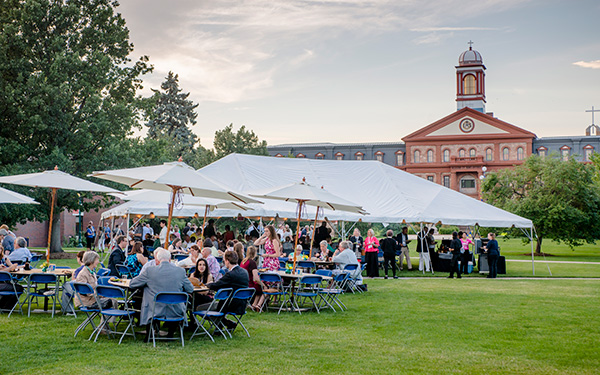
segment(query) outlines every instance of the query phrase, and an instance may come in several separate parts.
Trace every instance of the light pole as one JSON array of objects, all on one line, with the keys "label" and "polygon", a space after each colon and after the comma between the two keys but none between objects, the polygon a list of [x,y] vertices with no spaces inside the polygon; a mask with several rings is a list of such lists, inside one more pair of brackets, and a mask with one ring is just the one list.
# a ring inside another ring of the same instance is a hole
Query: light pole
[{"label": "light pole", "polygon": [[80,193],[77,193],[79,201],[78,219],[79,219],[78,243],[77,246],[79,248],[83,248],[82,239],[83,227],[82,229],[83,222],[83,218],[81,206],[82,206],[82,199]]},{"label": "light pole", "polygon": [[479,176],[480,182],[479,188],[480,192],[480,200],[483,201],[482,196],[482,184],[484,180],[486,177],[487,168],[488,167],[484,166],[480,169],[482,170],[482,174]]}]

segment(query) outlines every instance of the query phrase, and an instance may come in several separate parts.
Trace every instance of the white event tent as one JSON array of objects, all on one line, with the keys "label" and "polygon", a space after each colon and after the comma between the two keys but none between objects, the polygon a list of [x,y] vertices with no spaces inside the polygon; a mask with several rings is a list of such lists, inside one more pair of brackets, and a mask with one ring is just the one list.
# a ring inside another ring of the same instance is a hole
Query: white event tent
[{"label": "white event tent", "polygon": [[[325,210],[325,216],[332,220],[357,221],[389,223],[408,222],[442,223],[452,225],[463,225],[487,227],[505,227],[532,228],[532,221],[521,217],[437,184],[377,161],[358,161],[316,160],[300,158],[282,158],[237,154],[231,154],[199,170],[205,175],[234,191],[249,195],[258,192],[301,181],[304,177],[307,183],[317,186],[322,186],[332,193],[363,208],[370,214],[360,215],[348,212]],[[239,213],[245,216],[268,217],[277,216],[291,218],[296,217],[296,204],[287,202],[265,199],[264,204],[247,204],[253,209],[244,213],[233,210],[214,210],[210,216],[235,216]],[[315,209],[308,207],[309,214]]]}]

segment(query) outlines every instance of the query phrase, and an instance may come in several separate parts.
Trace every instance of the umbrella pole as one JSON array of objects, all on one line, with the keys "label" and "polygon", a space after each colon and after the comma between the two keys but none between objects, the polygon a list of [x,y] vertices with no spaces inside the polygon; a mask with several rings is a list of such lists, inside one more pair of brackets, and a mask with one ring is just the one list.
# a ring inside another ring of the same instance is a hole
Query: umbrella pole
[{"label": "umbrella pole", "polygon": [[173,212],[174,203],[175,201],[175,197],[177,190],[175,187],[172,187],[172,196],[168,214],[167,231],[165,242],[166,243],[162,246],[167,250],[170,237],[170,230]]},{"label": "umbrella pole", "polygon": [[300,233],[300,222],[302,207],[304,203],[304,201],[300,200],[298,206],[297,228],[297,233],[295,237],[294,246],[294,250],[293,248],[294,253],[293,272],[294,274],[296,271],[297,256],[296,249]]},{"label": "umbrella pole", "polygon": [[317,208],[314,223],[314,229],[312,232],[310,245],[309,252],[309,259],[312,258],[312,252],[314,240],[315,232],[317,227],[317,223],[319,211],[320,207],[318,205]]},{"label": "umbrella pole", "polygon": [[50,252],[51,244],[52,233],[53,219],[54,209],[57,191],[57,188],[52,188],[51,191],[51,209],[49,222],[48,237],[48,244],[46,256],[46,261],[48,265],[49,263]]},{"label": "umbrella pole", "polygon": [[206,238],[205,235],[206,223],[208,207],[210,206],[206,205],[205,208],[204,216],[203,220],[202,235],[203,240],[207,239]]}]

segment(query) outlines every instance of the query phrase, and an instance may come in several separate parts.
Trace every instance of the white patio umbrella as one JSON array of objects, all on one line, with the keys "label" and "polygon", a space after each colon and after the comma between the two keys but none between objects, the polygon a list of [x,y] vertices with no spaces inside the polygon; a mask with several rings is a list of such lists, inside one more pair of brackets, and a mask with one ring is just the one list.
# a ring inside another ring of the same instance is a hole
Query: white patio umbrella
[{"label": "white patio umbrella", "polygon": [[117,182],[133,188],[138,188],[171,192],[169,211],[167,226],[167,236],[170,231],[173,209],[175,205],[177,196],[186,193],[198,197],[210,198],[247,203],[262,203],[262,202],[228,190],[217,183],[204,176],[180,160],[176,162],[165,163],[161,165],[106,171],[94,172],[90,176]]},{"label": "white patio umbrella", "polygon": [[21,204],[40,204],[33,199],[29,197],[4,188],[0,188],[0,203]]},{"label": "white patio umbrella", "polygon": [[[297,222],[297,232],[294,243],[294,270],[295,270],[297,259],[295,250],[297,245],[300,234],[300,219],[303,206],[308,205],[317,207],[317,211],[315,219],[315,229],[319,211],[319,207],[362,214],[367,214],[362,207],[354,204],[327,191],[323,188],[307,184],[304,177],[302,183],[295,183],[288,185],[266,192],[258,192],[249,195],[263,198],[297,202],[298,206],[297,209],[298,213]],[[310,254],[312,257],[312,242],[314,238],[314,232],[311,241]]]},{"label": "white patio umbrella", "polygon": [[117,193],[117,190],[73,176],[69,174],[58,170],[57,166],[52,170],[36,173],[7,176],[0,177],[0,183],[4,183],[35,187],[51,188],[51,207],[48,233],[47,262],[49,262],[50,246],[51,241],[53,216],[57,190],[60,189],[108,193]]}]

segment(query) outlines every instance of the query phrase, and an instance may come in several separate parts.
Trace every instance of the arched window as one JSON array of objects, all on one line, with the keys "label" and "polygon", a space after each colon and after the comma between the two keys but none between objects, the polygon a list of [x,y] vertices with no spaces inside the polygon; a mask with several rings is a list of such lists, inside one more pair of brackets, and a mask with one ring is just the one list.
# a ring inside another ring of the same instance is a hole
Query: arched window
[{"label": "arched window", "polygon": [[427,161],[428,163],[432,163],[433,161],[433,150],[428,150],[427,153]]},{"label": "arched window", "polygon": [[415,150],[413,156],[413,162],[415,163],[419,163],[420,161],[420,152],[419,150]]},{"label": "arched window", "polygon": [[398,152],[397,154],[396,152],[396,164],[397,166],[401,166],[404,165],[404,154],[402,152]]},{"label": "arched window", "polygon": [[509,155],[509,149],[510,148],[506,147],[502,149],[503,160],[505,161],[509,160],[510,156]]},{"label": "arched window", "polygon": [[567,161],[569,160],[570,152],[570,148],[567,146],[563,146],[561,149],[561,153],[562,159],[563,161]]},{"label": "arched window", "polygon": [[493,159],[493,152],[492,148],[488,148],[487,150],[486,148],[486,161],[492,161]]},{"label": "arched window", "polygon": [[469,151],[469,156],[471,157],[475,157],[476,155],[476,150],[475,148],[471,148]]},{"label": "arched window", "polygon": [[517,150],[517,160],[523,160],[524,158],[524,149],[521,147],[520,146]]},{"label": "arched window", "polygon": [[383,158],[384,154],[382,151],[378,151],[375,153],[375,157],[377,161],[382,162],[383,162]]},{"label": "arched window", "polygon": [[586,145],[584,148],[584,161],[588,162],[591,161],[591,157],[594,152],[594,147],[590,145]]},{"label": "arched window", "polygon": [[542,147],[538,148],[538,154],[541,158],[545,158],[546,157],[547,149],[545,147]]},{"label": "arched window", "polygon": [[357,152],[356,154],[355,152],[355,159],[358,160],[363,160],[364,156],[365,155],[361,152]]},{"label": "arched window", "polygon": [[459,149],[459,157],[465,157],[465,150],[463,149]]},{"label": "arched window", "polygon": [[307,157],[302,153],[300,153],[296,155],[296,158],[303,158]]},{"label": "arched window", "polygon": [[315,159],[324,159],[325,155],[322,153],[320,152],[315,155]]},{"label": "arched window", "polygon": [[344,154],[340,152],[337,152],[335,155],[336,160],[343,160],[344,158]]},{"label": "arched window", "polygon": [[450,160],[450,151],[447,149],[443,151],[443,162],[449,162]]},{"label": "arched window", "polygon": [[476,77],[470,74],[466,76],[465,77],[463,81],[464,87],[464,94],[467,95],[473,95],[477,93],[477,82]]}]

